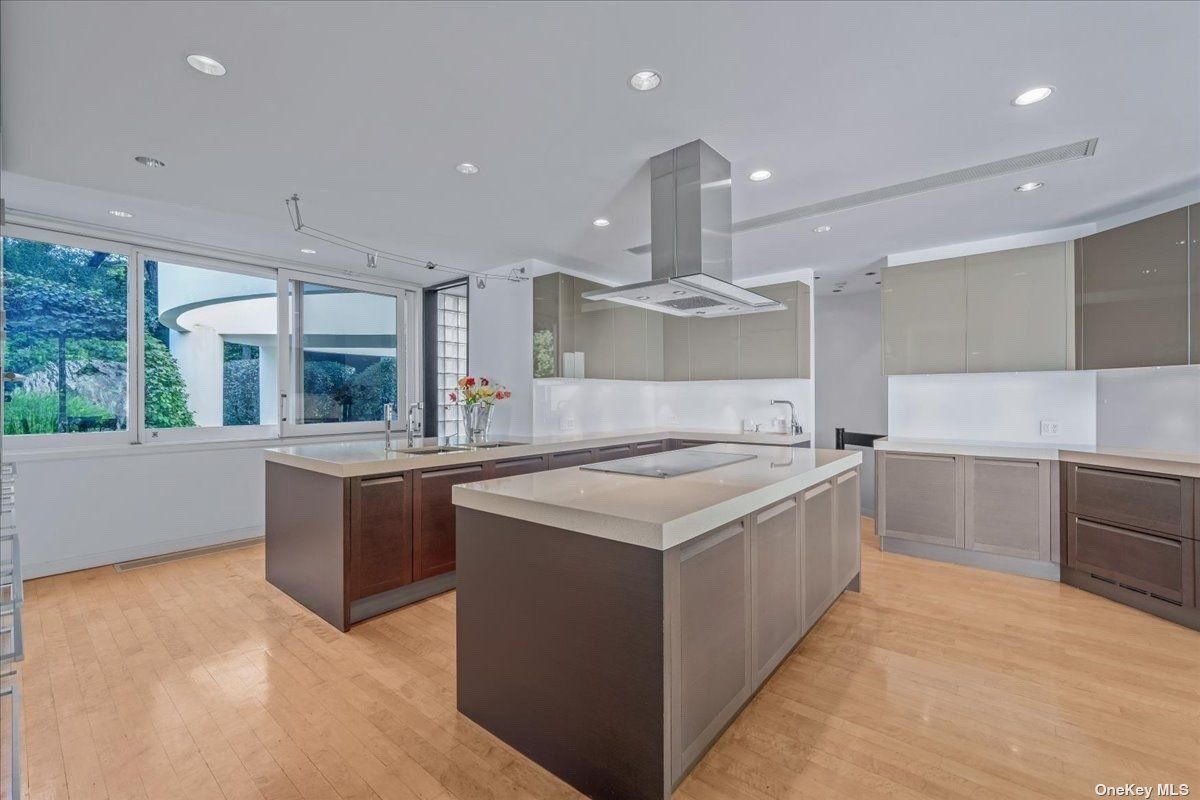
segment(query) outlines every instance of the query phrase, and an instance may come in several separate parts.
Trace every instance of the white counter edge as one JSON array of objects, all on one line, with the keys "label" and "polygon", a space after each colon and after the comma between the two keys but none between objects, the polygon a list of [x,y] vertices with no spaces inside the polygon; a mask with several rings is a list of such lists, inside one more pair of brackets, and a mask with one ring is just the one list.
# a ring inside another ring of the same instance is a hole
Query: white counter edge
[{"label": "white counter edge", "polygon": [[295,451],[304,449],[304,445],[284,448],[269,448],[264,451],[266,460],[339,478],[365,477],[406,471],[539,455],[596,447],[613,446],[665,439],[792,446],[812,441],[809,433],[795,434],[710,431],[680,431],[651,429],[642,431],[586,434],[577,437],[555,437],[555,441],[525,443],[478,450],[422,455],[393,453],[382,459],[340,461]]},{"label": "white counter edge", "polygon": [[829,463],[661,524],[627,518],[619,515],[580,510],[475,489],[466,484],[453,487],[453,502],[457,506],[661,551],[667,550],[768,506],[786,499],[861,464],[862,452],[846,451],[845,456]]}]

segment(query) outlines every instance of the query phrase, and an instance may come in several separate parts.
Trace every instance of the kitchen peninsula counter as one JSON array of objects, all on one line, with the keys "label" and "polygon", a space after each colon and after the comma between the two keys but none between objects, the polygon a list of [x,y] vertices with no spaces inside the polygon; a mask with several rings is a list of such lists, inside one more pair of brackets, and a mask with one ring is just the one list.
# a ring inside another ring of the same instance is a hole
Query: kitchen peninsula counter
[{"label": "kitchen peninsula counter", "polygon": [[452,492],[457,511],[457,671],[459,711],[589,796],[665,799],[789,653],[846,589],[859,589],[859,452],[715,443],[693,452],[753,456],[748,460],[666,478],[573,468],[456,485]]}]

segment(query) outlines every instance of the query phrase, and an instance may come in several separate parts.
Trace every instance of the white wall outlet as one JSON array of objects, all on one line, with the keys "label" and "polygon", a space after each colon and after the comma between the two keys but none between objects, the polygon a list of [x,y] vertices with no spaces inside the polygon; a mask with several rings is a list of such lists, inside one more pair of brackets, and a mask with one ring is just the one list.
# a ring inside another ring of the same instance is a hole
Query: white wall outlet
[{"label": "white wall outlet", "polygon": [[1040,423],[1040,436],[1058,436],[1060,432],[1059,422],[1055,421],[1042,420]]}]

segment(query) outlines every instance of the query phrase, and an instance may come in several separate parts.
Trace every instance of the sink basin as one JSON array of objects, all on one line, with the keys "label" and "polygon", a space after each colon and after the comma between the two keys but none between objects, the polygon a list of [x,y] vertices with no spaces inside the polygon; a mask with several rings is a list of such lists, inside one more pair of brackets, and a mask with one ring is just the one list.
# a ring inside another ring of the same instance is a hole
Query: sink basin
[{"label": "sink basin", "polygon": [[409,454],[433,454],[468,451],[472,448],[457,446],[449,446],[430,445],[408,448],[402,448],[397,451]]}]

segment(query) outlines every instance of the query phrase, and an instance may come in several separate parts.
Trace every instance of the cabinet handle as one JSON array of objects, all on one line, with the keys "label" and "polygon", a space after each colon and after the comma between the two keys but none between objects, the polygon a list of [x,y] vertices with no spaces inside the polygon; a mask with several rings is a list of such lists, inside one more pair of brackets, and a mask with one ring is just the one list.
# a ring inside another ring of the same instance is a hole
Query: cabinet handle
[{"label": "cabinet handle", "polygon": [[360,485],[364,486],[383,485],[395,483],[403,483],[405,479],[405,475],[396,475],[394,476],[382,477],[376,478],[362,479]]},{"label": "cabinet handle", "polygon": [[795,499],[787,499],[779,504],[760,513],[757,517],[757,523],[763,523],[783,513],[796,507],[797,503]]},{"label": "cabinet handle", "polygon": [[437,468],[421,471],[421,477],[424,478],[438,476],[444,476],[457,474],[480,473],[483,471],[482,465],[477,464],[462,467],[450,468]]}]

